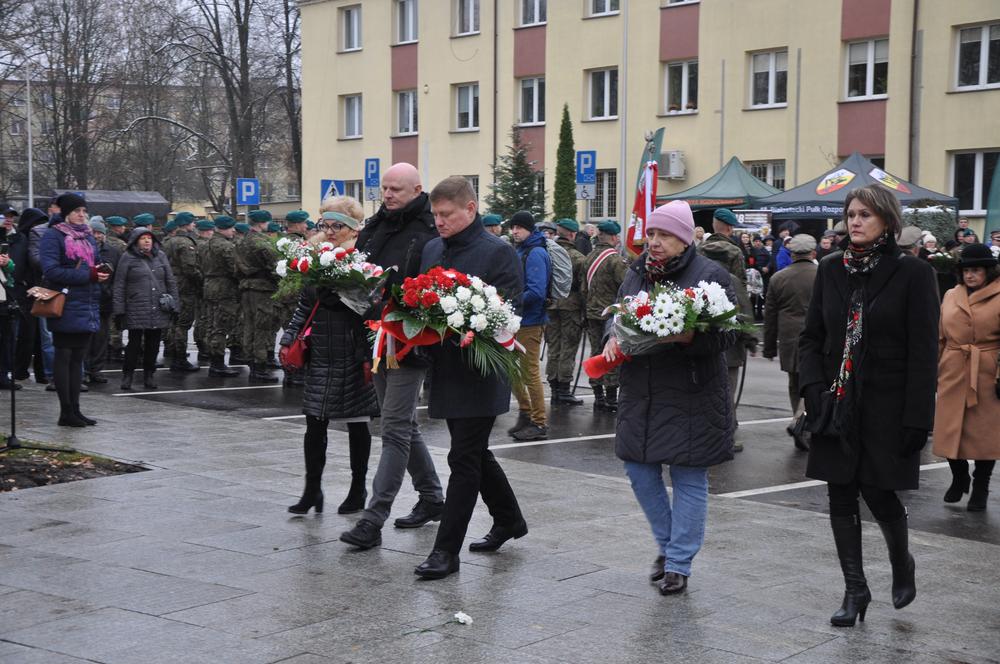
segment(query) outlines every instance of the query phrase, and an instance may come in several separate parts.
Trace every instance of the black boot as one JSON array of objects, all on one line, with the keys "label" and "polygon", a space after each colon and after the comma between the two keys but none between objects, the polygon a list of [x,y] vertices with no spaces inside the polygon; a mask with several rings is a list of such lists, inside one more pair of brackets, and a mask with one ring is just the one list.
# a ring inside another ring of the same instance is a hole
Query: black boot
[{"label": "black boot", "polygon": [[949,459],[948,461],[952,474],[952,482],[944,496],[944,502],[949,503],[955,503],[961,501],[962,495],[969,492],[971,479],[969,473],[969,468],[968,461]]},{"label": "black boot", "polygon": [[857,619],[864,620],[867,607],[871,600],[871,594],[864,575],[862,561],[862,547],[860,519],[858,515],[842,517],[830,516],[831,524],[837,551],[845,581],[845,593],[841,608],[829,619],[833,626],[854,626]]},{"label": "black boot", "polygon": [[618,386],[608,386],[606,389],[605,410],[612,413],[617,412],[618,408]]},{"label": "black boot", "polygon": [[200,370],[199,366],[188,361],[186,352],[183,354],[175,354],[169,368],[170,372],[195,372]]},{"label": "black boot", "polygon": [[239,375],[239,370],[231,368],[226,365],[222,356],[212,356],[208,374],[211,377],[234,377]]},{"label": "black boot", "polygon": [[604,385],[593,385],[592,388],[595,397],[593,407],[593,411],[600,411],[605,409],[606,405],[604,390]]},{"label": "black boot", "polygon": [[134,371],[130,369],[123,369],[121,382],[120,389],[124,391],[131,390],[133,378]]},{"label": "black boot", "polygon": [[903,608],[913,601],[916,595],[915,578],[915,562],[908,549],[908,530],[907,517],[905,514],[898,519],[890,522],[878,522],[887,543],[893,578],[892,587],[893,606],[897,609]]},{"label": "black boot", "polygon": [[557,386],[559,390],[558,396],[559,402],[564,405],[575,406],[583,404],[583,400],[573,395],[570,389],[570,384],[566,382],[558,382]]},{"label": "black boot", "polygon": [[301,498],[296,504],[288,507],[287,512],[294,514],[306,514],[311,507],[318,514],[323,512],[324,498],[321,486],[321,480],[326,460],[327,437],[325,431],[321,435],[315,434],[311,436],[308,430],[303,440],[303,447],[305,467],[305,487]]},{"label": "black boot", "polygon": [[338,508],[338,514],[349,514],[359,512],[364,509],[367,497],[366,480],[371,444],[371,437],[367,423],[348,423],[350,461],[352,476],[351,485],[346,498]]},{"label": "black boot", "polygon": [[988,461],[977,460],[975,463],[974,478],[972,482],[972,492],[967,506],[967,510],[973,512],[980,512],[986,510],[989,491],[988,489],[992,472],[996,462],[992,460]]},{"label": "black boot", "polygon": [[560,392],[559,383],[554,380],[549,380],[550,392],[550,405],[555,406],[560,405]]},{"label": "black boot", "polygon": [[81,411],[79,402],[76,402],[73,406],[73,411],[77,418],[83,421],[87,426],[93,426],[97,424],[97,421],[91,418],[84,416]]},{"label": "black boot", "polygon": [[154,390],[158,389],[158,385],[155,379],[155,369],[151,370],[144,370],[143,375],[143,380],[144,388],[150,390]]},{"label": "black boot", "polygon": [[234,347],[230,349],[229,365],[244,365],[242,364],[250,365],[251,360],[243,354],[243,349]]},{"label": "black boot", "polygon": [[267,363],[267,368],[271,370],[277,370],[281,369],[281,365],[277,362],[275,358],[274,351],[271,351],[268,356]]},{"label": "black boot", "polygon": [[76,414],[71,406],[62,406],[60,410],[60,415],[58,421],[58,426],[65,426],[82,428],[87,426],[87,422],[82,419]]},{"label": "black boot", "polygon": [[266,364],[251,363],[250,370],[249,381],[257,383],[278,383],[279,379],[271,374],[269,370],[266,368]]},{"label": "black boot", "polygon": [[512,436],[513,434],[531,424],[531,419],[529,414],[525,411],[519,409],[517,421],[514,426],[507,430],[507,434]]}]

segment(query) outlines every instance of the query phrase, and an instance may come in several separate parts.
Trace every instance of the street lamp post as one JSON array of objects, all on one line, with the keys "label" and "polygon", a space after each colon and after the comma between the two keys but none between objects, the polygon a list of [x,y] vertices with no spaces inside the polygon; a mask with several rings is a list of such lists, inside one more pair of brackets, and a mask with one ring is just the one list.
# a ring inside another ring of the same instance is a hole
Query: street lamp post
[{"label": "street lamp post", "polygon": [[32,105],[30,60],[26,58],[24,62],[24,67],[26,84],[27,146],[28,192],[28,203],[26,207],[34,207],[33,174],[33,151],[32,128]]}]

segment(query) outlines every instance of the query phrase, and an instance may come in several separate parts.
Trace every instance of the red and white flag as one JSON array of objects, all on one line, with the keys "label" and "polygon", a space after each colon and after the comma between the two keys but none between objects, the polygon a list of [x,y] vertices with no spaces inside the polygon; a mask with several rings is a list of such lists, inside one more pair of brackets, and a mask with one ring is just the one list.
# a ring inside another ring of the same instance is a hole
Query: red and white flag
[{"label": "red and white flag", "polygon": [[645,166],[637,188],[635,201],[626,234],[625,243],[629,251],[636,255],[641,254],[645,236],[645,224],[655,207],[658,166],[656,161],[648,161]]}]

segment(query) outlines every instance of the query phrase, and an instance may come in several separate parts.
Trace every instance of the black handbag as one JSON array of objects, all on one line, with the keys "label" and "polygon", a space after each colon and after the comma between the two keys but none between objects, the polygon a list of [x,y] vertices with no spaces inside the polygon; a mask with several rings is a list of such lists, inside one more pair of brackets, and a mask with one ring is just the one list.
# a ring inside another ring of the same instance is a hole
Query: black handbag
[{"label": "black handbag", "polygon": [[807,413],[805,429],[814,435],[833,437],[839,437],[841,433],[836,423],[836,412],[838,404],[832,391],[828,390],[823,390],[820,395],[819,413]]}]

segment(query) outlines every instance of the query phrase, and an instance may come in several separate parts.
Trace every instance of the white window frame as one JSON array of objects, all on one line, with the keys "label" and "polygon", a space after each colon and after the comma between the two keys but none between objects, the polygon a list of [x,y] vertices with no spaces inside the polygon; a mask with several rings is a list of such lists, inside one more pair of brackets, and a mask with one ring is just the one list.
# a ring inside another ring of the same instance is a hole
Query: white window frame
[{"label": "white window frame", "polygon": [[[454,14],[455,18],[454,22],[455,30],[453,34],[457,37],[476,35],[480,33],[480,23],[481,19],[480,4],[480,0],[454,0]],[[465,13],[466,24],[463,26],[463,13]]]},{"label": "white window frame", "polygon": [[666,7],[679,5],[698,4],[702,0],[663,0],[663,4],[660,6]]},{"label": "white window frame", "polygon": [[[479,131],[479,122],[477,104],[479,97],[479,86],[478,82],[469,82],[471,83],[460,84],[455,86],[455,131],[460,132],[468,132]],[[463,126],[461,120],[461,108],[463,96],[467,96],[468,106],[469,122],[469,126]]]},{"label": "white window frame", "polygon": [[[539,126],[545,124],[544,111],[544,97],[545,77],[527,77],[519,80],[518,91],[519,103],[518,108],[519,126]],[[525,85],[530,83],[529,87],[533,90],[533,98],[531,118],[524,118],[524,97]],[[539,112],[540,100],[541,98],[542,116],[543,117],[539,118]],[[542,91],[539,95],[539,84],[541,84]]]},{"label": "white window frame", "polygon": [[461,177],[464,177],[469,182],[473,189],[475,196],[477,203],[479,199],[479,183],[480,183],[478,175],[465,175]]},{"label": "white window frame", "polygon": [[[619,15],[621,0],[587,0],[588,14],[589,17],[597,17]],[[614,4],[618,4],[617,8],[612,8]]]},{"label": "white window frame", "polygon": [[417,89],[413,89],[396,92],[396,119],[397,123],[396,134],[398,136],[416,135],[419,130],[419,115]]},{"label": "white window frame", "polygon": [[122,105],[120,97],[116,95],[112,95],[106,98],[105,107],[109,110],[115,111],[120,110]]},{"label": "white window frame", "polygon": [[[973,209],[960,209],[959,214],[965,216],[985,216],[987,212],[987,202],[983,186],[984,154],[1000,152],[1000,148],[986,148],[979,150],[951,152],[951,175],[950,179],[952,196],[958,197],[955,191],[955,184],[956,156],[974,154],[975,156],[973,179]],[[1000,161],[996,167],[1000,169]]]},{"label": "white window frame", "polygon": [[[663,72],[663,82],[664,86],[663,99],[663,113],[671,115],[693,114],[697,113],[698,109],[696,99],[694,108],[687,108],[690,104],[690,92],[689,88],[690,78],[690,67],[698,65],[698,59],[691,59],[693,60],[668,62],[664,63]],[[671,100],[669,97],[670,91],[670,72],[671,66],[682,65],[681,74],[682,79],[681,86],[681,97],[678,110],[670,110]]]},{"label": "white window frame", "polygon": [[351,197],[362,203],[364,202],[364,195],[363,180],[351,180],[349,181],[345,181],[344,186],[344,195]]},{"label": "white window frame", "polygon": [[[587,75],[588,96],[587,101],[588,119],[593,120],[614,120],[618,119],[618,114],[619,95],[615,95],[615,105],[614,114],[610,114],[611,98],[611,93],[612,87],[610,83],[611,78],[610,73],[615,71],[616,88],[619,82],[618,75],[618,66],[598,69],[588,70]],[[595,90],[594,87],[594,81],[595,75],[602,72],[605,74],[603,89],[601,93],[603,97],[603,109],[605,114],[600,116],[592,115]]]},{"label": "white window frame", "polygon": [[[762,160],[760,161],[745,161],[744,164],[753,176],[765,183],[771,186],[784,190],[787,183],[786,176],[786,164],[785,160]],[[780,167],[780,178],[776,175]]]},{"label": "white window frame", "polygon": [[359,51],[363,49],[362,36],[362,23],[361,4],[344,7],[339,10],[339,15],[341,28],[340,33],[341,45],[340,52],[350,52]]},{"label": "white window frame", "polygon": [[[844,99],[849,101],[883,99],[887,98],[888,83],[886,83],[886,92],[875,94],[874,88],[876,57],[878,43],[882,42],[886,43],[886,54],[885,63],[889,65],[888,38],[883,38],[851,42],[847,44],[844,57]],[[860,94],[850,95],[850,71],[851,63],[850,58],[851,46],[865,45],[867,50],[865,67],[866,71],[865,90]]]},{"label": "white window frame", "polygon": [[[547,0],[518,0],[518,25],[523,27],[539,25],[543,25],[547,23]],[[534,18],[528,18],[529,12]]]},{"label": "white window frame", "polygon": [[290,198],[301,198],[301,186],[299,182],[286,182],[286,196]]},{"label": "white window frame", "polygon": [[417,42],[419,37],[419,8],[418,4],[419,0],[395,0],[396,19],[395,23],[396,29],[396,44],[405,44]]},{"label": "white window frame", "polygon": [[[788,85],[788,49],[778,49],[774,50],[750,53],[749,72],[749,106],[754,109],[787,107]],[[769,56],[768,77],[768,101],[763,103],[754,103],[754,84],[755,80],[754,61],[757,56]],[[785,54],[785,101],[776,101],[777,63],[779,54]]]},{"label": "white window frame", "polygon": [[[989,58],[990,32],[994,27],[1000,30],[1000,23],[993,23],[961,27],[956,29],[955,44],[955,70],[954,74],[955,90],[979,90],[1000,88],[1000,81],[992,83],[987,82]],[[981,30],[980,39],[979,72],[979,81],[975,84],[961,85],[959,78],[961,70],[961,36],[963,31],[977,29]]]},{"label": "white window frame", "polygon": [[[363,101],[361,93],[353,95],[344,95],[342,104],[344,117],[343,130],[343,139],[355,139],[363,137]],[[352,107],[356,107],[356,117],[352,119]]]},{"label": "white window frame", "polygon": [[10,99],[10,105],[14,107],[23,107],[26,105],[26,101],[25,97],[19,94],[14,94]]},{"label": "white window frame", "polygon": [[588,202],[590,214],[590,218],[598,220],[608,218],[617,219],[618,215],[618,173],[617,169],[596,169],[596,183],[597,194]]},{"label": "white window frame", "polygon": [[23,132],[24,126],[24,120],[20,119],[13,119],[8,128],[9,135],[14,136],[21,136]]}]

